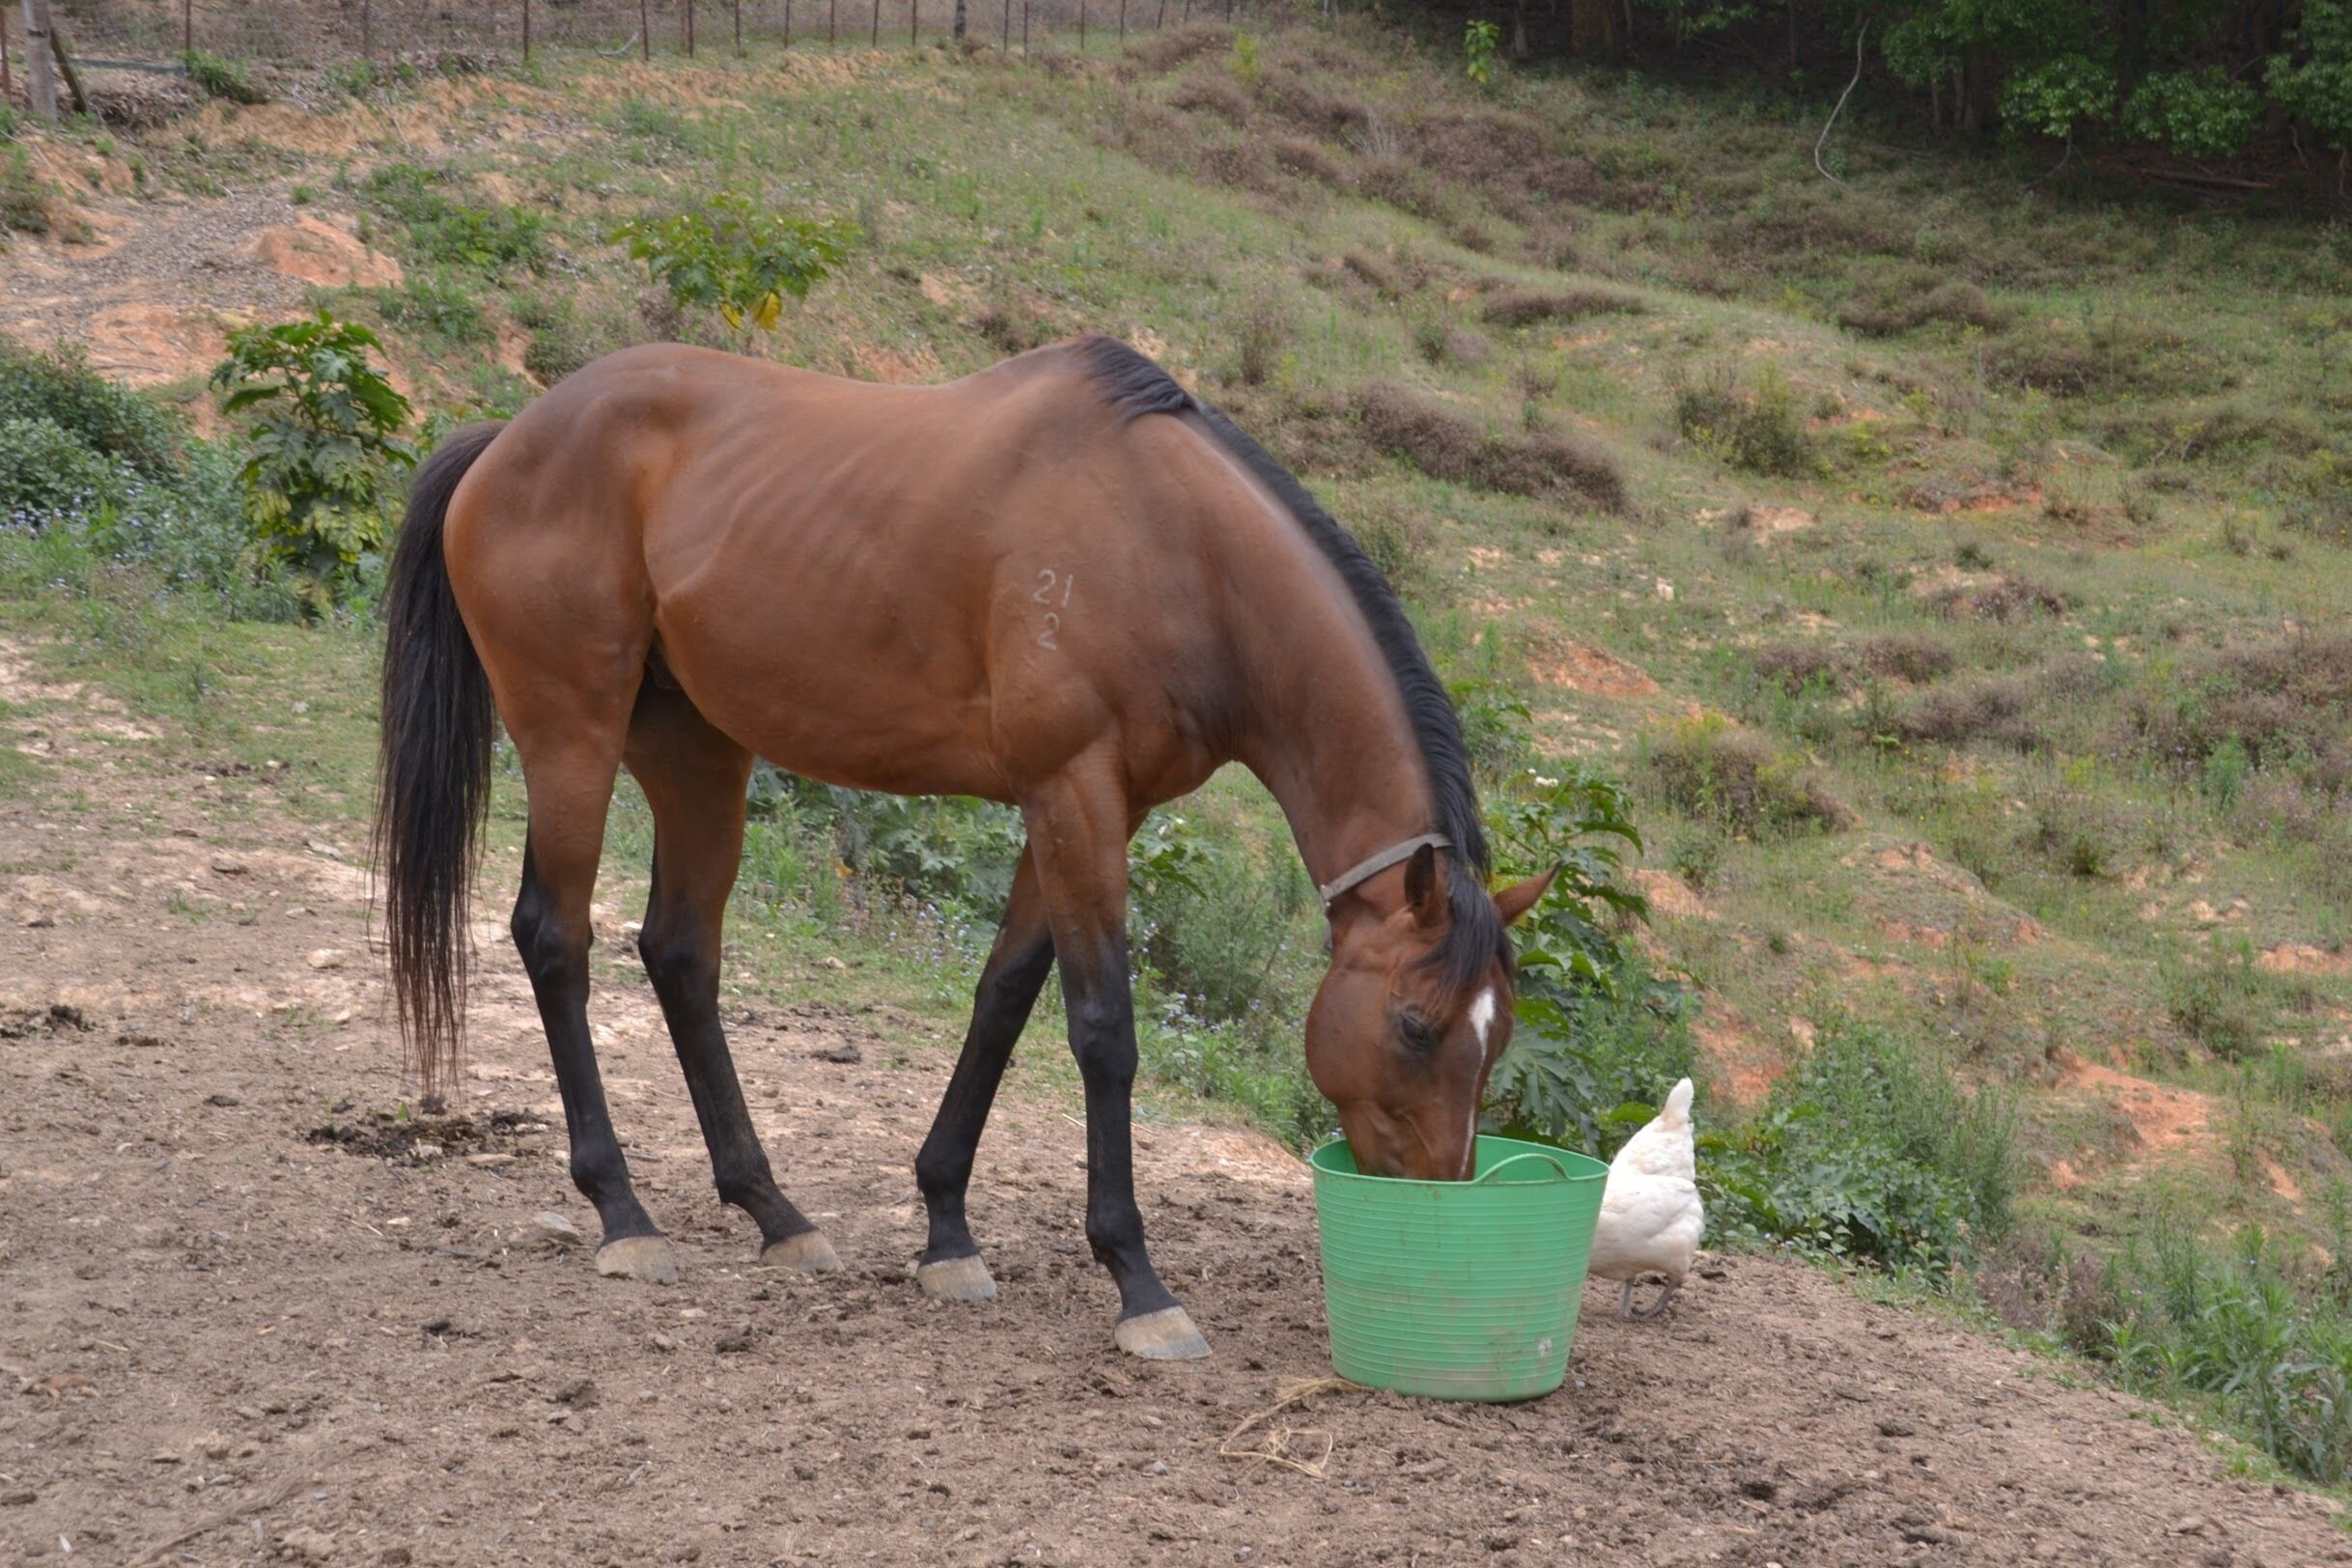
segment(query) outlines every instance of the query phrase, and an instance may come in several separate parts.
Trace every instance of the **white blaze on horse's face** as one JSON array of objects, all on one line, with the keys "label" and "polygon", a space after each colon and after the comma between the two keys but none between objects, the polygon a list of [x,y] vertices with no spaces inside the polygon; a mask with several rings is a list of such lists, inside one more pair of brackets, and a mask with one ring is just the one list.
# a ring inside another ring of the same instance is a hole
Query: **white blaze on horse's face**
[{"label": "white blaze on horse's face", "polygon": [[1470,1007],[1469,1016],[1481,1049],[1488,1045],[1490,1031],[1497,1010],[1495,990],[1491,986],[1480,992]]},{"label": "white blaze on horse's face", "polygon": [[[1496,990],[1491,986],[1481,991],[1470,1006],[1468,1016],[1483,1056],[1488,1051],[1490,1032],[1497,1013]],[[1461,1178],[1468,1181],[1475,1175],[1479,1105],[1474,1097],[1468,1113],[1464,1149],[1464,1166]]]}]

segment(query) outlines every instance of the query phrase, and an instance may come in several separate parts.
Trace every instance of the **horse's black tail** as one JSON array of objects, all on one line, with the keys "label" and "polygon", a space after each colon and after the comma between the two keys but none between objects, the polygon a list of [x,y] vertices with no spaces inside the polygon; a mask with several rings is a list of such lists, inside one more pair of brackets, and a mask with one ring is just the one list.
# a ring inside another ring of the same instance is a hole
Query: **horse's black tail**
[{"label": "horse's black tail", "polygon": [[381,882],[395,1008],[406,1055],[417,1066],[428,1099],[454,1076],[458,1060],[470,950],[465,922],[479,834],[487,810],[496,718],[490,686],[453,596],[442,548],[446,512],[456,487],[504,426],[486,423],[446,436],[415,476],[383,602],[387,632],[382,669],[378,796],[371,854]]}]

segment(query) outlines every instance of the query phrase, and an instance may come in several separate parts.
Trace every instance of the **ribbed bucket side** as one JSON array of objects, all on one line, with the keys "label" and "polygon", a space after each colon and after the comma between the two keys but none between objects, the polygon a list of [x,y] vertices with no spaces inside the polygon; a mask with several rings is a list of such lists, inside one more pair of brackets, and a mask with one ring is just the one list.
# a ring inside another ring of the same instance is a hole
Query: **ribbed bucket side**
[{"label": "ribbed bucket side", "polygon": [[1312,1156],[1328,1318],[1335,1371],[1354,1382],[1430,1397],[1491,1401],[1524,1400],[1550,1392],[1563,1383],[1607,1167],[1587,1157],[1507,1138],[1481,1136],[1472,1182],[1447,1183],[1361,1177],[1343,1139],[1326,1145]]}]

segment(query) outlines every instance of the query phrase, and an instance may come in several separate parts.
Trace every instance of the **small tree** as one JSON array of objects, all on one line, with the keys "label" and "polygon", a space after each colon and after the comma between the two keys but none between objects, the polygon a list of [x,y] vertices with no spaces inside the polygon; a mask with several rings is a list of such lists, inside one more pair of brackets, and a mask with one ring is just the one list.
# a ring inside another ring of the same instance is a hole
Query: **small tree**
[{"label": "small tree", "polygon": [[382,345],[370,330],[320,311],[314,320],[238,329],[229,337],[231,355],[211,372],[211,385],[225,393],[224,414],[262,409],[249,434],[251,455],[238,472],[249,521],[266,551],[294,570],[314,605],[328,600],[346,574],[384,548],[391,533],[384,506],[392,474],[414,464],[416,450],[401,435],[411,407],[369,359]]},{"label": "small tree", "polygon": [[1500,36],[1498,25],[1491,20],[1473,19],[1467,23],[1464,41],[1466,73],[1475,84],[1486,85],[1492,80]]},{"label": "small tree", "polygon": [[798,299],[839,265],[861,233],[855,225],[842,220],[811,219],[763,210],[744,196],[721,192],[689,210],[665,217],[631,219],[613,231],[612,239],[627,243],[631,257],[646,262],[651,275],[682,306],[714,306],[731,326],[740,328],[747,319],[760,329],[773,330],[786,296]]},{"label": "small tree", "polygon": [[1624,858],[1642,848],[1624,789],[1595,771],[1573,768],[1557,779],[1527,773],[1488,820],[1498,875],[1507,879],[1556,866],[1557,876],[1544,902],[1516,929],[1517,998],[1514,1038],[1490,1078],[1484,1108],[1486,1123],[1508,1135],[1562,1144],[1604,1157],[1653,1111],[1646,1099],[1680,1074],[1687,1046],[1679,1031],[1696,1002],[1687,985],[1652,975],[1633,942],[1612,926],[1647,919],[1647,901],[1623,876]]}]

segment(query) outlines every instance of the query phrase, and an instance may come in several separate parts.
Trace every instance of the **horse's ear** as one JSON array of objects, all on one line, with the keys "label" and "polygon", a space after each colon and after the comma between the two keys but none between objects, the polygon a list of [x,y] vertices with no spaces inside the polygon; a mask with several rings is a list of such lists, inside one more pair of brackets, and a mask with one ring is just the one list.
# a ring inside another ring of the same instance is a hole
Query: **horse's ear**
[{"label": "horse's ear", "polygon": [[1416,923],[1424,927],[1434,926],[1443,917],[1446,908],[1445,894],[1434,846],[1422,844],[1406,863],[1405,888],[1408,905],[1414,911]]},{"label": "horse's ear", "polygon": [[1541,874],[1500,890],[1494,895],[1494,900],[1505,925],[1515,923],[1538,903],[1549,890],[1559,870],[1555,865]]}]

